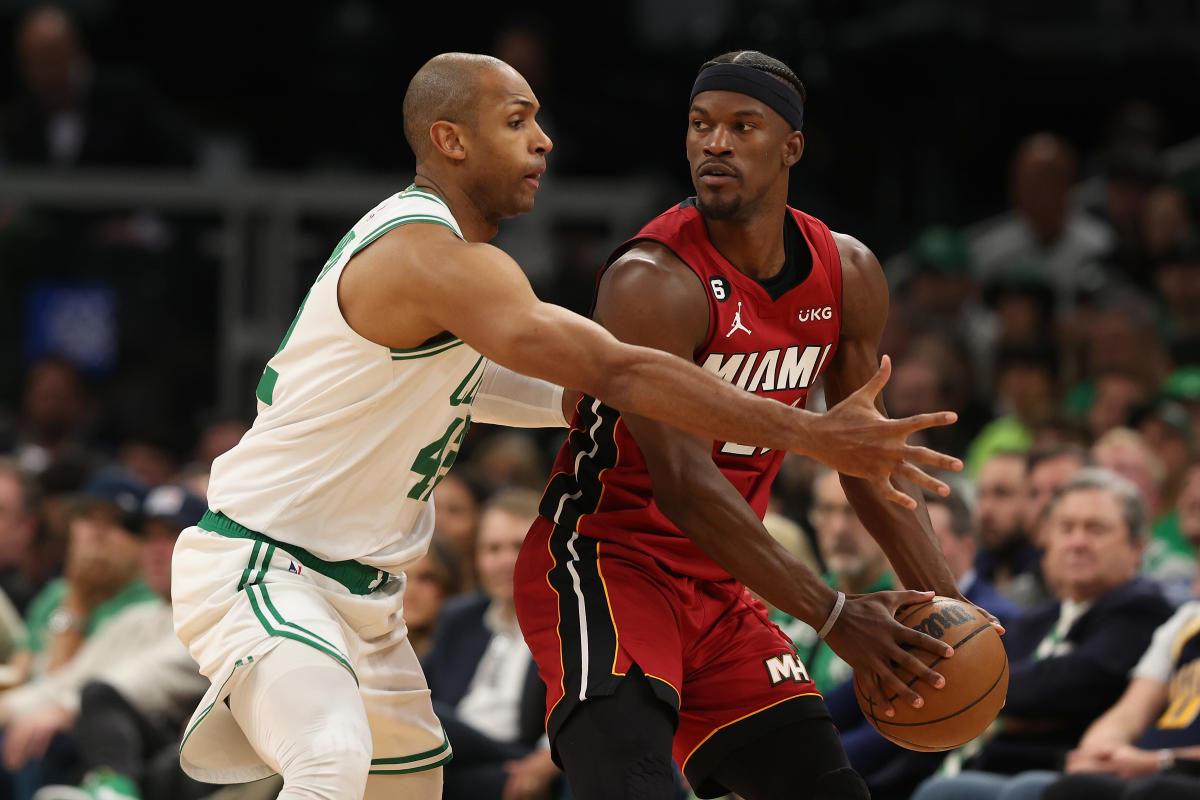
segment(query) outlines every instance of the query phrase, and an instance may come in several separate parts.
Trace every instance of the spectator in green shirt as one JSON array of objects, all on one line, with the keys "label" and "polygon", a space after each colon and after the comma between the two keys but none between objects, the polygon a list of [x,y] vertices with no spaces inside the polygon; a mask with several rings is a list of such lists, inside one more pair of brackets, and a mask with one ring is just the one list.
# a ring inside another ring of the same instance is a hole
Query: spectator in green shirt
[{"label": "spectator in green shirt", "polygon": [[26,675],[34,679],[40,674],[56,669],[71,658],[86,638],[105,622],[129,604],[154,600],[155,594],[140,577],[140,510],[147,490],[140,482],[124,473],[104,471],[83,487],[72,511],[63,576],[51,581],[32,601],[26,616],[28,636],[24,649],[13,657],[27,663]]},{"label": "spectator in green shirt", "polygon": [[42,784],[70,782],[78,755],[69,738],[53,736],[58,727],[50,720],[38,726],[12,724],[23,715],[14,699],[72,662],[87,640],[123,613],[141,604],[163,602],[141,577],[141,509],[147,489],[125,473],[103,471],[86,483],[72,507],[63,575],[51,581],[32,601],[26,616],[27,640],[10,661],[11,683],[24,685],[0,697],[0,725],[4,726],[0,780],[7,783],[13,800],[27,800]]},{"label": "spectator in green shirt", "polygon": [[[869,593],[900,588],[883,551],[855,514],[841,485],[837,472],[822,467],[814,479],[811,515],[820,557],[825,569],[823,578],[831,587],[849,594]],[[810,626],[776,610],[771,612],[773,618],[793,641],[797,651],[818,689],[826,693],[852,676],[852,670],[816,633]]]}]

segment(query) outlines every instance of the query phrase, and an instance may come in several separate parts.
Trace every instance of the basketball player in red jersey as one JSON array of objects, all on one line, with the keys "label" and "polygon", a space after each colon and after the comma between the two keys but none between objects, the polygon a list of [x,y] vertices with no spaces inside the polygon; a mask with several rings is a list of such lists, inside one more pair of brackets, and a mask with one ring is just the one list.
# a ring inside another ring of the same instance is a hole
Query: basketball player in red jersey
[{"label": "basketball player in red jersey", "polygon": [[[731,442],[714,442],[614,408],[584,395],[518,562],[516,578],[518,618],[547,688],[547,730],[576,800],[672,797],[672,755],[700,798],[734,792],[747,800],[867,798],[867,787],[849,765],[822,699],[787,639],[745,587],[814,627],[855,670],[872,675],[873,699],[891,711],[890,700],[922,704],[918,690],[895,675],[894,662],[935,688],[945,681],[908,651],[915,647],[950,656],[950,647],[894,622],[895,608],[939,594],[960,597],[925,514],[892,502],[901,489],[920,497],[913,483],[882,487],[843,476],[846,493],[863,522],[880,542],[904,585],[933,591],[893,591],[847,598],[831,589],[774,541],[761,522],[784,453]],[[788,66],[756,51],[724,54],[703,66],[692,91],[686,145],[696,196],[654,219],[610,257],[599,277],[592,316],[620,339],[683,356],[747,391],[801,407],[819,377],[830,406],[872,380],[888,306],[888,291],[878,259],[861,243],[786,205],[789,169],[801,158],[804,87]]]}]

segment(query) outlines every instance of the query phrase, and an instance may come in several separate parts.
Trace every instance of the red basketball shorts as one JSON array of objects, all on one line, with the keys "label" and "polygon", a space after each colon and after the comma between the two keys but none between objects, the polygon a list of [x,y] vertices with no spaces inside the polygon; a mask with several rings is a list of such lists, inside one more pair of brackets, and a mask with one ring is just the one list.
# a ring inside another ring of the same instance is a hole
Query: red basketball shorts
[{"label": "red basketball shorts", "polygon": [[796,719],[829,715],[787,636],[768,619],[766,608],[737,581],[717,582],[698,580],[665,571],[653,557],[622,544],[585,537],[538,517],[525,540],[515,573],[516,610],[521,627],[547,689],[547,730],[552,743],[571,711],[586,699],[609,695],[635,663],[648,678],[657,696],[679,713],[672,755],[693,785],[708,775],[727,754]]}]

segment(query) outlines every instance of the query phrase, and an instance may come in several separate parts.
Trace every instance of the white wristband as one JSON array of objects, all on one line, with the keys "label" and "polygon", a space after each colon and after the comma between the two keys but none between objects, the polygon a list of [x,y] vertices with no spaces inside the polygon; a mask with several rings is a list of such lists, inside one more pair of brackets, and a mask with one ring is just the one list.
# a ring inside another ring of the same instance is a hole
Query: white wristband
[{"label": "white wristband", "polygon": [[826,635],[830,632],[840,615],[846,600],[846,596],[843,592],[839,591],[834,605],[827,619],[822,627],[817,634],[819,638],[824,639]]}]

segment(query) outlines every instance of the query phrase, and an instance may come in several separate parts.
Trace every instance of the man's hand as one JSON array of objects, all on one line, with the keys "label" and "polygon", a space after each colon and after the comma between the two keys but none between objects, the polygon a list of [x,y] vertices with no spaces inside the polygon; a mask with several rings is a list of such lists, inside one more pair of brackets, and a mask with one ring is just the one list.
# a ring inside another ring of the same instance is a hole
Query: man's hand
[{"label": "man's hand", "polygon": [[1113,772],[1112,755],[1118,744],[1108,742],[1099,744],[1083,744],[1067,753],[1064,772],[1068,774],[1104,772]]},{"label": "man's hand", "polygon": [[879,411],[875,400],[891,375],[891,360],[885,354],[876,373],[862,386],[815,420],[811,430],[815,441],[812,450],[818,459],[843,474],[864,479],[877,489],[881,497],[910,509],[918,507],[915,499],[897,489],[890,481],[893,476],[906,478],[923,487],[943,495],[949,494],[949,486],[916,467],[915,462],[939,469],[959,471],[964,467],[960,460],[925,447],[906,444],[907,437],[919,430],[952,424],[958,418],[954,412],[936,412],[891,420]]},{"label": "man's hand", "polygon": [[953,656],[953,647],[940,640],[903,625],[894,618],[897,608],[932,601],[935,592],[901,591],[884,591],[862,595],[848,596],[844,608],[825,640],[834,651],[853,668],[871,701],[889,717],[895,716],[893,702],[899,700],[919,709],[925,703],[917,691],[896,673],[902,668],[934,688],[942,688],[945,684],[944,677],[926,665],[904,646],[909,645],[946,658]]},{"label": "man's hand", "polygon": [[1115,747],[1110,757],[1110,771],[1120,777],[1128,780],[1154,773],[1159,769],[1157,752],[1142,749],[1129,744],[1122,744]]},{"label": "man's hand", "polygon": [[971,605],[978,609],[983,615],[987,617],[998,634],[1003,635],[1006,633],[1006,629],[997,617],[986,609],[972,602],[960,594],[954,598]]},{"label": "man's hand", "polygon": [[504,788],[502,800],[549,800],[552,796],[551,787],[554,781],[562,772],[553,762],[548,749],[539,748],[523,758],[506,762],[504,768],[509,776]]},{"label": "man's hand", "polygon": [[1091,745],[1084,744],[1068,753],[1065,766],[1065,772],[1070,773],[1096,772],[1109,773],[1124,779],[1132,779],[1156,772],[1159,768],[1157,752],[1139,748],[1127,743],[1105,742]]},{"label": "man's hand", "polygon": [[68,730],[74,722],[74,715],[57,705],[53,705],[14,719],[6,727],[3,745],[3,763],[8,770],[17,770],[32,760],[40,758],[45,754],[51,740],[56,733]]},{"label": "man's hand", "polygon": [[112,595],[106,584],[101,582],[94,582],[84,579],[69,579],[67,590],[60,604],[63,609],[82,622],[102,603]]},{"label": "man's hand", "polygon": [[1007,632],[1003,625],[997,617],[986,609],[973,602],[968,599],[959,591],[951,592],[938,592],[940,596],[947,597],[961,602],[974,607],[984,616],[989,619],[993,628],[1002,636]]}]

